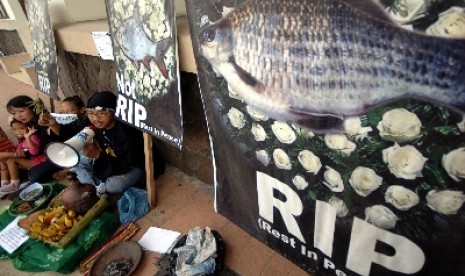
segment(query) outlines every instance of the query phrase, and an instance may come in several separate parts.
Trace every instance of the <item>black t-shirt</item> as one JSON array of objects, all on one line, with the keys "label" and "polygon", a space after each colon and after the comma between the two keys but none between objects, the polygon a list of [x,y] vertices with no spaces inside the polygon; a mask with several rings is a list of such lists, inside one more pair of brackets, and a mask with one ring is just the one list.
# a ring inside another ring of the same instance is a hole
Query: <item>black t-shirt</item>
[{"label": "black t-shirt", "polygon": [[119,121],[115,121],[114,127],[110,129],[106,129],[98,130],[94,138],[97,142],[101,150],[99,158],[95,160],[93,168],[93,174],[102,181],[111,176],[124,174],[128,172],[131,167],[138,167],[143,169],[144,165],[144,156],[143,137],[142,132],[137,129],[123,123]]}]

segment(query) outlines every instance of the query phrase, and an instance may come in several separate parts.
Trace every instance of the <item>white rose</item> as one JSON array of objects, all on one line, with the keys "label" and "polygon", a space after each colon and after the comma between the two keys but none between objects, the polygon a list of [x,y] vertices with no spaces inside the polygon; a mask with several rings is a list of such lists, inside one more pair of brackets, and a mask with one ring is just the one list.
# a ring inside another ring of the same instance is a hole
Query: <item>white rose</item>
[{"label": "white rose", "polygon": [[291,123],[292,127],[297,133],[303,137],[308,138],[312,138],[316,135],[310,129],[296,125],[297,124]]},{"label": "white rose", "polygon": [[253,120],[258,121],[267,121],[269,118],[265,115],[253,109],[249,106],[246,106],[246,110],[248,114],[252,117]]},{"label": "white rose", "polygon": [[228,117],[232,126],[238,129],[240,129],[244,127],[245,125],[245,117],[243,113],[237,109],[233,107],[229,110],[228,115]]},{"label": "white rose", "polygon": [[289,157],[285,151],[281,149],[275,149],[273,152],[273,159],[275,163],[277,168],[287,170],[291,170],[292,166]]},{"label": "white rose", "polygon": [[321,162],[319,157],[318,157],[312,152],[308,150],[303,150],[299,152],[298,156],[298,160],[304,169],[308,172],[312,173],[316,175],[318,173],[322,166]]},{"label": "white rose", "polygon": [[382,205],[374,205],[374,206],[366,208],[365,211],[365,220],[368,222],[372,223],[373,225],[383,229],[391,229],[395,227],[396,223],[399,219],[390,209]]},{"label": "white rose", "polygon": [[230,12],[234,10],[234,7],[231,7],[223,6],[222,16],[224,17],[225,16],[230,13]]},{"label": "white rose", "polygon": [[228,84],[229,97],[234,99],[241,100],[242,100],[242,99],[236,91],[229,85]]},{"label": "white rose", "polygon": [[326,170],[327,169],[324,173],[324,180],[326,180],[322,182],[332,191],[335,192],[342,192],[344,189],[343,181],[341,175],[335,170],[328,166],[326,166]]},{"label": "white rose", "polygon": [[148,88],[149,88],[151,84],[150,85],[151,79],[150,81],[150,76],[146,75],[145,74],[143,81],[144,86]]},{"label": "white rose", "polygon": [[349,211],[344,201],[335,196],[332,196],[329,200],[329,204],[337,209],[337,211],[336,216],[341,218],[346,216],[347,215]]},{"label": "white rose", "polygon": [[439,192],[435,190],[431,190],[426,196],[426,200],[428,205],[431,209],[443,214],[449,215],[450,214],[456,214],[459,209],[461,208],[465,200],[465,196],[462,191],[457,191],[445,190]]},{"label": "white rose", "polygon": [[293,179],[292,180],[293,184],[295,185],[298,190],[302,190],[306,188],[308,186],[308,182],[300,175],[295,175]]},{"label": "white rose", "polygon": [[333,134],[328,134],[324,136],[324,138],[325,144],[331,149],[338,150],[348,155],[356,148],[356,144],[348,140],[348,139],[345,135]]},{"label": "white rose", "polygon": [[256,123],[252,123],[252,126],[251,131],[253,135],[255,140],[258,141],[265,141],[267,135],[263,127],[260,125]]},{"label": "white rose", "polygon": [[383,161],[387,164],[389,169],[396,177],[411,180],[422,176],[421,172],[425,164],[428,159],[422,156],[422,154],[414,147],[410,145],[405,146],[401,147],[396,143],[395,145],[382,151],[383,157]]},{"label": "white rose", "polygon": [[465,147],[462,147],[457,149],[450,152],[442,157],[442,165],[447,172],[451,178],[458,182],[464,179],[465,179]]},{"label": "white rose", "polygon": [[465,132],[465,116],[463,116],[462,121],[458,123],[457,124],[458,129],[459,127],[460,132],[463,132],[461,133]]},{"label": "white rose", "polygon": [[419,198],[417,194],[411,190],[404,187],[396,185],[391,185],[393,186],[389,186],[385,194],[385,201],[391,204],[399,210],[405,211],[418,204],[419,202]]},{"label": "white rose", "polygon": [[417,115],[403,108],[397,108],[389,111],[384,114],[381,121],[379,122],[377,127],[380,133],[380,136],[385,140],[394,142],[399,143],[404,143],[412,141],[416,139],[420,136],[421,130],[422,125]]},{"label": "white rose", "polygon": [[368,133],[372,131],[372,127],[362,127],[362,123],[359,117],[351,117],[344,120],[344,131],[347,135],[352,136],[354,137],[356,141],[360,141],[364,139],[368,136]]},{"label": "white rose", "polygon": [[349,181],[351,185],[354,189],[357,194],[361,196],[365,197],[378,188],[382,183],[383,179],[375,173],[375,171],[370,168],[359,166],[352,173]]},{"label": "white rose", "polygon": [[260,150],[256,151],[256,156],[258,161],[259,161],[267,167],[270,161],[270,157],[268,153],[264,150]]},{"label": "white rose", "polygon": [[273,132],[277,138],[281,143],[290,144],[291,144],[295,141],[296,137],[295,133],[292,129],[287,123],[283,122],[275,121],[272,125],[271,127]]}]

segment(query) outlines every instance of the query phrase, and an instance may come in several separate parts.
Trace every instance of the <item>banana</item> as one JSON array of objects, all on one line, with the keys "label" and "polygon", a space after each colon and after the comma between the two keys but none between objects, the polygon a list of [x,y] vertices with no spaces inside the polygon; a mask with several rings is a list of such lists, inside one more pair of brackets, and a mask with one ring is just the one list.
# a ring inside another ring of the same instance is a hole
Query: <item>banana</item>
[{"label": "banana", "polygon": [[68,210],[68,214],[69,218],[73,219],[74,218],[76,217],[76,213],[72,210]]},{"label": "banana", "polygon": [[54,225],[58,230],[62,230],[67,229],[67,227],[64,223],[60,222],[55,223]]},{"label": "banana", "polygon": [[51,237],[56,235],[57,233],[57,231],[53,229],[49,228],[47,228],[42,231],[42,235],[45,237]]},{"label": "banana", "polygon": [[68,211],[68,214],[65,214],[64,217],[64,222],[66,226],[66,227],[71,228],[73,225],[73,221],[71,217],[72,216],[67,215],[70,213]]}]

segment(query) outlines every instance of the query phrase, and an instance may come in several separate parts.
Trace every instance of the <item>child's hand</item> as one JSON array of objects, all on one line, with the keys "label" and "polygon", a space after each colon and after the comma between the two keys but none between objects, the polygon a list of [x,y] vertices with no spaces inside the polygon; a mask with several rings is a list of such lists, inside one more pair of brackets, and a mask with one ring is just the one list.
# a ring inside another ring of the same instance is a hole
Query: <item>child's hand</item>
[{"label": "child's hand", "polygon": [[98,158],[100,154],[100,150],[98,146],[94,143],[89,143],[82,149],[83,153],[86,157],[96,159]]},{"label": "child's hand", "polygon": [[24,133],[25,138],[28,138],[38,130],[34,127],[28,127],[28,131],[25,135]]},{"label": "child's hand", "polygon": [[47,113],[41,113],[39,116],[38,124],[42,126],[46,126],[50,127],[54,126],[58,124],[54,117],[51,114]]}]

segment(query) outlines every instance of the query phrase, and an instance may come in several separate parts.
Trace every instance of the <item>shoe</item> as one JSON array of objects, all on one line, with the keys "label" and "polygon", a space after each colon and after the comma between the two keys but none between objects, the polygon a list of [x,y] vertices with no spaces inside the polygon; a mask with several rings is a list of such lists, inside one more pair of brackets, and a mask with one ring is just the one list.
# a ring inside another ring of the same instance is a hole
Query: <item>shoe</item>
[{"label": "shoe", "polygon": [[20,187],[19,183],[11,184],[12,183],[8,184],[7,184],[0,187],[0,192],[5,193],[10,193],[18,191],[20,188]]},{"label": "shoe", "polygon": [[101,197],[107,193],[106,185],[103,181],[101,184],[96,187],[96,193],[98,197]]}]

